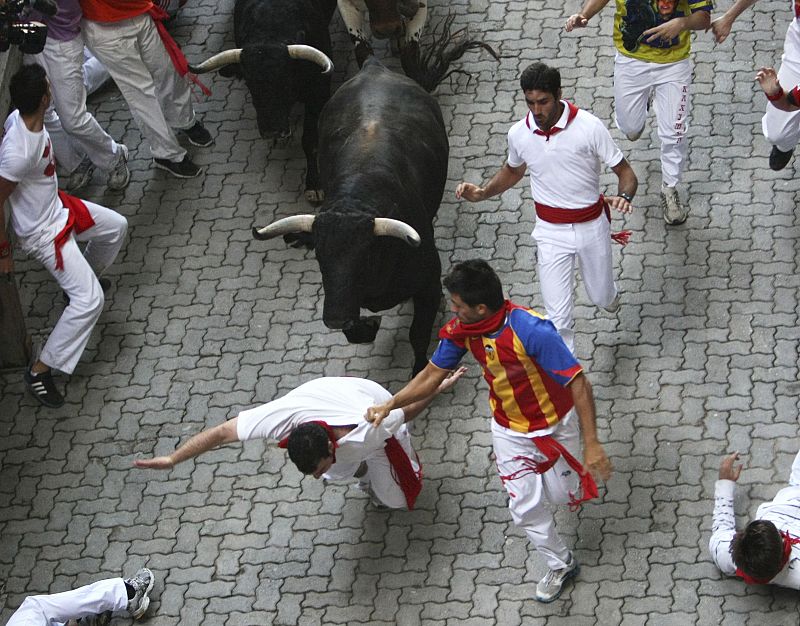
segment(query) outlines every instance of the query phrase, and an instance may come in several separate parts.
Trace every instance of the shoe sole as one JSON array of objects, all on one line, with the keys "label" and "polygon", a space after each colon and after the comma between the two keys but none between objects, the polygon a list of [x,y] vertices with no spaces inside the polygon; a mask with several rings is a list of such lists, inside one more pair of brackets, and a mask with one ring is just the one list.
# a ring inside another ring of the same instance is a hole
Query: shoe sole
[{"label": "shoe sole", "polygon": [[150,603],[149,594],[153,589],[155,580],[152,571],[147,568],[142,568],[150,573],[150,581],[141,599],[139,610],[132,614],[134,620],[140,619],[146,613]]},{"label": "shoe sole", "polygon": [[157,162],[158,161],[152,160],[155,167],[163,170],[168,172],[177,178],[188,179],[196,178],[201,175],[204,171],[205,167],[203,166],[199,167],[197,173],[190,175],[183,174],[177,173],[168,167]]},{"label": "shoe sole", "polygon": [[115,184],[107,183],[107,189],[114,191],[120,191],[124,189],[129,185],[131,177],[129,169],[127,175],[123,183],[119,184]]},{"label": "shoe sole", "polygon": [[683,224],[687,221],[688,217],[688,214],[687,216],[680,220],[676,220],[672,221],[668,220],[664,215],[664,220],[666,224],[671,226],[675,226]]},{"label": "shoe sole", "polygon": [[535,597],[538,602],[545,604],[551,603],[558,599],[562,594],[564,589],[564,585],[569,581],[575,578],[579,574],[580,570],[580,565],[576,563],[576,567],[569,573],[562,583],[561,588],[557,594],[551,598],[547,599],[543,599],[536,595]]}]

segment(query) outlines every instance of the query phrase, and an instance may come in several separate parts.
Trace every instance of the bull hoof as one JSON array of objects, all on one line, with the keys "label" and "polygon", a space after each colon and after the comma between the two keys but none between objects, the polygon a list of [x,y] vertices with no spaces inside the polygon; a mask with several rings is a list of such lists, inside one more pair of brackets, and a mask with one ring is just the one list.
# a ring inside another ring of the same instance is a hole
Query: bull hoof
[{"label": "bull hoof", "polygon": [[304,194],[307,201],[312,204],[321,204],[324,200],[324,192],[321,190],[307,189]]}]

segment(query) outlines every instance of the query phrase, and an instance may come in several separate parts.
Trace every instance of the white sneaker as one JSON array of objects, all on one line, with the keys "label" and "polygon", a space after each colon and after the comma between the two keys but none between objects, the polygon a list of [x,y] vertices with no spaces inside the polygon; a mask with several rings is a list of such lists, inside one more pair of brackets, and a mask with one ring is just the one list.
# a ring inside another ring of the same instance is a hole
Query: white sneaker
[{"label": "white sneaker", "polygon": [[688,210],[682,204],[676,187],[662,186],[661,193],[661,199],[665,222],[669,225],[678,225],[684,223],[688,217]]},{"label": "white sneaker", "polygon": [[536,598],[539,602],[548,603],[554,601],[561,595],[564,583],[578,574],[580,569],[577,561],[571,553],[570,559],[566,566],[562,569],[556,570],[551,570],[538,582],[536,590]]},{"label": "white sneaker", "polygon": [[129,150],[124,144],[119,144],[119,149],[120,153],[118,157],[117,162],[109,174],[107,181],[107,187],[112,190],[122,190],[130,183],[130,172],[127,165]]},{"label": "white sneaker", "polygon": [[76,191],[90,183],[96,166],[91,161],[88,156],[85,156],[81,162],[71,174],[70,174],[66,189],[71,193]]}]

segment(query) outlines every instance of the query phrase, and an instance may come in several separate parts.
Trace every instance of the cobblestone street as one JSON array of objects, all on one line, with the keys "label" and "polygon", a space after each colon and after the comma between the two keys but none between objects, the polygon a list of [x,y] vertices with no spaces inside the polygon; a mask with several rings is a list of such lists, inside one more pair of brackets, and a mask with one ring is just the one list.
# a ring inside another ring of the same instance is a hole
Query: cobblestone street
[{"label": "cobblestone street", "polygon": [[[301,110],[295,111],[295,137],[285,148],[261,140],[245,83],[213,74],[203,78],[214,92],[195,106],[215,139],[213,147],[188,149],[206,176],[181,182],[151,167],[150,154],[116,87],[90,97],[91,108],[111,135],[130,146],[132,182],[124,192],[107,192],[101,175],[80,195],[121,212],[130,221],[129,240],[108,274],[113,284],[103,314],[75,374],[56,378],[68,401],[61,409],[46,409],[27,393],[20,371],[0,374],[0,624],[30,594],[55,592],[149,566],[158,577],[147,625],[341,624],[459,626],[668,624],[787,625],[800,623],[797,593],[721,577],[708,554],[714,483],[722,454],[738,449],[746,462],[736,502],[741,523],[786,484],[798,439],[798,240],[796,159],[783,172],[770,171],[760,121],[767,101],[753,79],[757,67],[778,64],[791,13],[788,2],[763,0],[740,17],[726,43],[716,46],[710,33],[694,35],[695,76],[690,124],[690,217],[683,226],[666,227],[661,212],[659,146],[653,115],[637,143],[626,140],[613,124],[613,8],[609,5],[581,34],[563,32],[565,17],[581,8],[577,1],[434,0],[433,20],[453,11],[456,22],[506,56],[498,63],[484,52],[470,52],[456,65],[473,73],[471,81],[457,76],[436,91],[451,138],[448,181],[435,229],[443,268],[476,255],[491,261],[514,300],[543,311],[535,269],[534,216],[527,179],[501,198],[471,205],[454,199],[457,182],[487,180],[506,158],[506,130],[526,113],[517,78],[522,68],[540,59],[561,69],[565,97],[604,120],[640,179],[634,214],[612,225],[634,231],[629,246],[615,248],[622,306],[615,316],[590,305],[580,284],[576,311],[577,351],[594,387],[601,438],[616,469],[613,477],[579,513],[558,512],[559,528],[581,563],[580,575],[554,604],[536,603],[533,590],[547,566],[513,525],[493,462],[486,386],[473,360],[465,379],[414,422],[414,441],[425,471],[425,484],[414,512],[378,511],[354,485],[328,484],[300,475],[283,450],[258,442],[230,445],[165,472],[134,469],[133,458],[168,453],[189,436],[320,375],[363,375],[397,391],[411,374],[412,354],[407,338],[412,305],[386,312],[375,344],[355,346],[322,324],[322,281],[314,253],[290,248],[282,240],[254,241],[250,227],[314,209],[303,198],[305,161],[300,144]],[[189,0],[171,31],[192,63],[232,45],[232,0]],[[65,306],[57,285],[42,267],[17,252],[15,268],[29,331],[40,345]],[[336,87],[358,70],[338,11],[332,23]],[[376,47],[392,68],[400,67],[385,43]],[[615,177],[608,171],[602,187],[616,193]]]}]

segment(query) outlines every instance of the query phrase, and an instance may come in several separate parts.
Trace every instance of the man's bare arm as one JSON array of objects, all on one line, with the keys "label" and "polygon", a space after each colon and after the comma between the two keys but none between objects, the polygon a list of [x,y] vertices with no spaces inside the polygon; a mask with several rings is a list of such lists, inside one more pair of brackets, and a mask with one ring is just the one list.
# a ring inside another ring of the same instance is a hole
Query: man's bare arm
[{"label": "man's bare arm", "polygon": [[709,28],[712,30],[716,43],[723,43],[728,36],[732,28],[734,22],[742,12],[754,4],[758,0],[737,0],[724,14],[710,23]]},{"label": "man's bare arm", "polygon": [[612,466],[597,438],[595,405],[591,385],[584,374],[580,373],[570,382],[569,387],[572,394],[574,405],[579,419],[584,448],[584,465],[595,477],[606,481],[611,477]]},{"label": "man's bare arm", "polygon": [[586,0],[580,12],[572,15],[568,19],[565,25],[565,31],[570,32],[576,28],[582,28],[587,26],[589,20],[606,6],[609,0]]},{"label": "man's bare arm", "polygon": [[237,428],[238,418],[234,418],[224,423],[201,432],[195,435],[169,455],[147,459],[138,459],[133,462],[136,467],[154,469],[170,469],[180,462],[193,458],[207,451],[222,445],[238,441]]},{"label": "man's bare arm", "polygon": [[447,377],[450,371],[440,368],[429,362],[427,366],[421,371],[401,390],[385,403],[368,408],[364,418],[377,427],[393,409],[408,407],[417,402],[423,401],[435,394],[437,389]]},{"label": "man's bare arm", "polygon": [[471,202],[478,202],[492,197],[501,194],[515,185],[521,180],[524,175],[527,168],[524,164],[515,168],[510,166],[506,161],[502,167],[485,186],[481,187],[467,182],[463,182],[458,185],[456,189],[456,195],[457,199],[464,199]]},{"label": "man's bare arm", "polygon": [[404,407],[405,422],[409,422],[418,416],[424,410],[428,407],[435,397],[454,386],[455,384],[466,371],[466,367],[461,367],[456,370],[448,372],[446,377],[443,382],[439,385],[434,393],[427,398],[417,402],[414,402]]},{"label": "man's bare arm", "polygon": [[638,188],[638,180],[630,164],[623,158],[619,163],[612,168],[618,179],[618,195],[607,198],[609,205],[613,208],[623,213],[630,213],[633,209],[632,203],[620,195],[625,194],[632,199],[635,195]]},{"label": "man's bare arm", "polygon": [[684,31],[701,30],[707,30],[711,23],[709,11],[700,10],[683,17],[675,17],[664,23],[644,31],[642,35],[642,39],[649,43],[660,41],[669,42],[676,38]]}]

